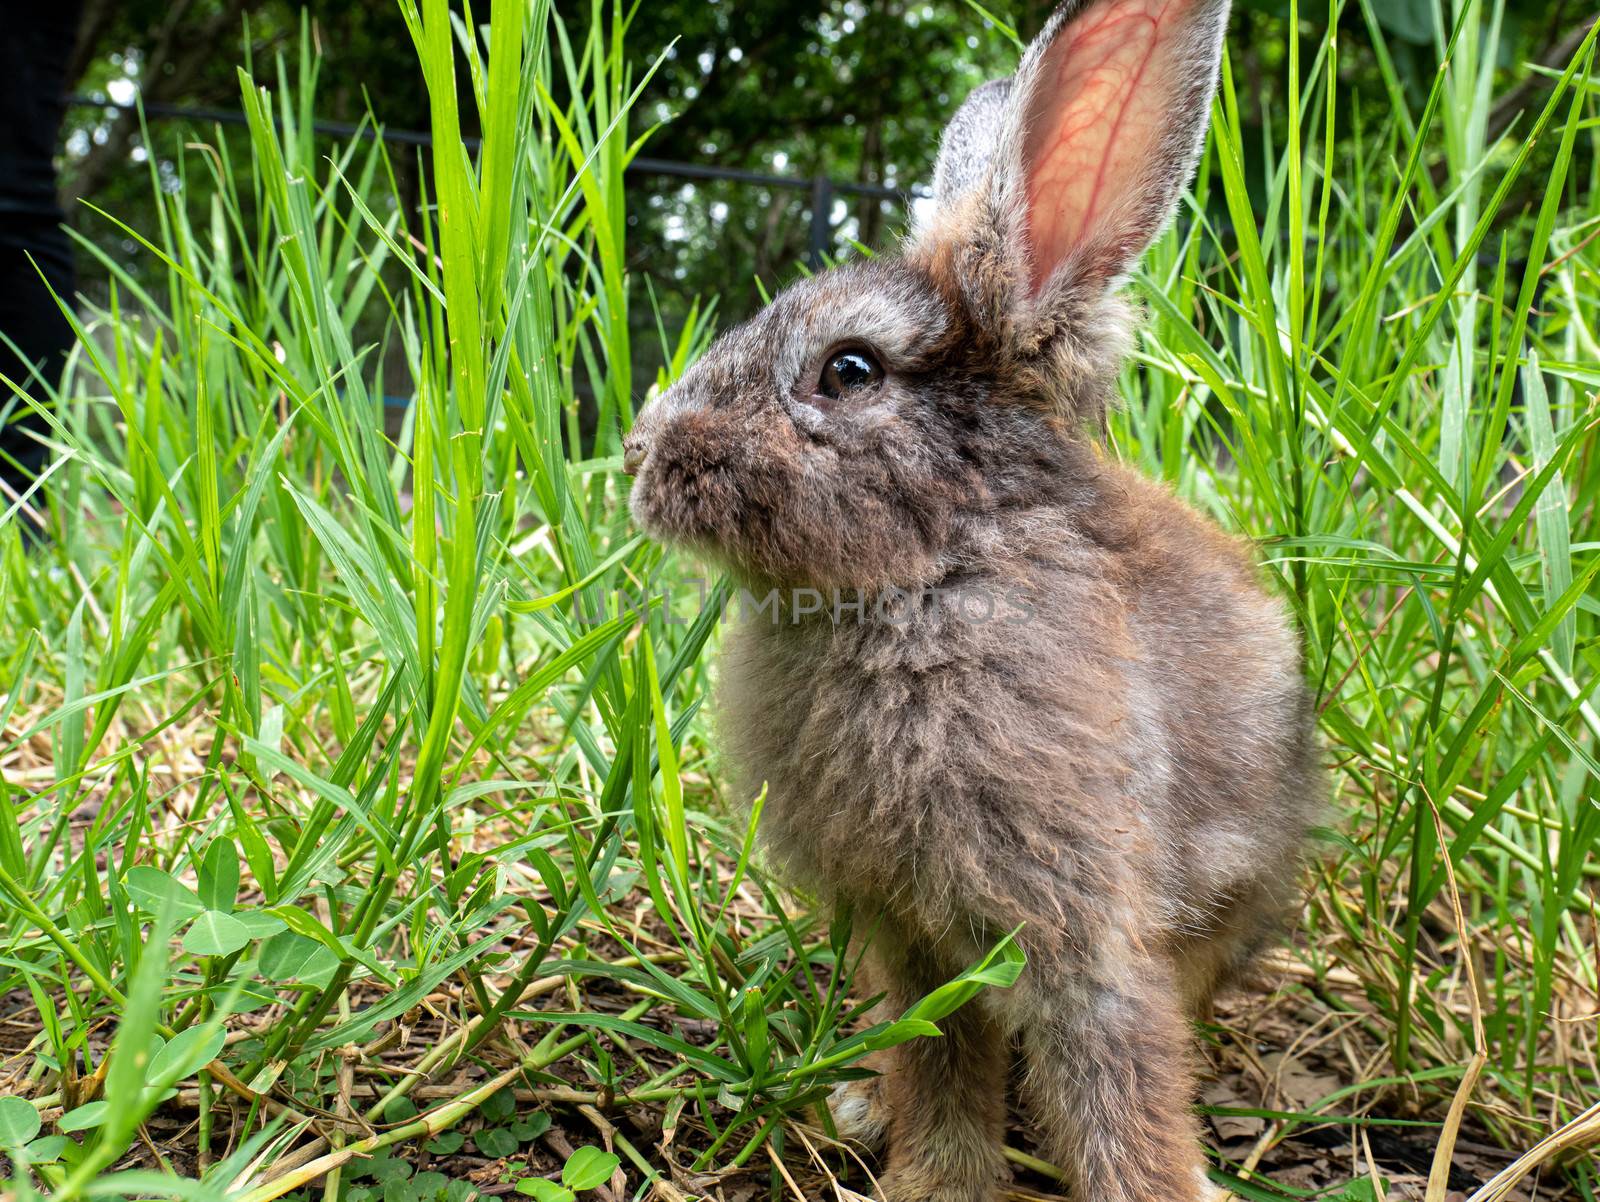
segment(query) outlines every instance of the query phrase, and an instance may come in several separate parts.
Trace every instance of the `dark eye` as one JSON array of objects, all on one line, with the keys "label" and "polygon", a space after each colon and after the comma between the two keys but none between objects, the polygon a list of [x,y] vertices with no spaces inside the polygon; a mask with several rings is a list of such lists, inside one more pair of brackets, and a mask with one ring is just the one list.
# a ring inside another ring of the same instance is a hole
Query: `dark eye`
[{"label": "dark eye", "polygon": [[836,401],[848,394],[879,384],[884,374],[883,368],[872,354],[863,348],[849,348],[833,353],[823,368],[817,387],[817,394]]}]

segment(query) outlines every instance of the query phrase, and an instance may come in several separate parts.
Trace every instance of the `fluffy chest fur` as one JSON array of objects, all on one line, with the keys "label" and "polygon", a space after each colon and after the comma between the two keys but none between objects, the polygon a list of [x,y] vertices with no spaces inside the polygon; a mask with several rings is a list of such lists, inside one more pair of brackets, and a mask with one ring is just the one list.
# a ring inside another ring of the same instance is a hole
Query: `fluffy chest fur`
[{"label": "fluffy chest fur", "polygon": [[1255,886],[1264,817],[1296,840],[1311,803],[1311,760],[1293,643],[1281,617],[1228,540],[1157,487],[1115,470],[1111,484],[1126,491],[1116,540],[1079,528],[1067,513],[1049,508],[1009,516],[990,532],[981,571],[952,571],[934,587],[863,612],[845,606],[793,619],[793,604],[746,614],[722,652],[719,717],[724,746],[746,796],[768,787],[762,834],[767,849],[796,881],[860,908],[903,915],[931,935],[970,930],[977,937],[1023,923],[1071,943],[1115,909],[1156,915],[1163,938],[1204,933],[1238,892]]}]

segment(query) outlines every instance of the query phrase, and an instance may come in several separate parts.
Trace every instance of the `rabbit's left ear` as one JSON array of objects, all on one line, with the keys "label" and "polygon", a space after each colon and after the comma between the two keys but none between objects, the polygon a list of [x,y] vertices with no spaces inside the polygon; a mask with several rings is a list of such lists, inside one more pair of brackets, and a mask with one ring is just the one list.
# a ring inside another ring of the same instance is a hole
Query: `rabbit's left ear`
[{"label": "rabbit's left ear", "polygon": [[1203,146],[1228,16],[1229,0],[1067,0],[1028,49],[1011,91],[1004,137],[993,183],[1000,193],[992,198],[1022,222],[1007,233],[1022,242],[1031,294],[1036,297],[1060,274],[1076,283],[1108,283],[1130,270],[1172,217]]},{"label": "rabbit's left ear", "polygon": [[[1004,89],[990,84],[973,95],[947,130],[936,173],[936,215],[928,235],[962,262],[969,287],[1005,312],[1029,311],[1065,288],[1080,296],[1104,289],[1130,270],[1172,217],[1204,143],[1230,0],[1065,0],[1027,50],[1017,73]],[[1005,280],[997,292],[994,267]]]}]

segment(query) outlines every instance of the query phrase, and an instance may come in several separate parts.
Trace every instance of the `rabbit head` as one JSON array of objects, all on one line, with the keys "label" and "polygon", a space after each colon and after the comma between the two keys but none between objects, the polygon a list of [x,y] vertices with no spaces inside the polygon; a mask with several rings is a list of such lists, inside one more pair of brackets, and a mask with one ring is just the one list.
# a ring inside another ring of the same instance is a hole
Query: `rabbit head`
[{"label": "rabbit head", "polygon": [[851,264],[799,281],[750,321],[725,333],[675,385],[643,410],[624,444],[635,518],[655,536],[696,547],[748,577],[790,586],[875,588],[919,585],[950,571],[989,515],[1070,489],[1068,443],[1101,425],[1134,324],[1116,286],[1171,218],[1203,143],[1227,13],[1227,0],[1067,0],[1028,49],[1014,77],[977,88],[951,121],[939,149],[932,213],[899,256]]}]

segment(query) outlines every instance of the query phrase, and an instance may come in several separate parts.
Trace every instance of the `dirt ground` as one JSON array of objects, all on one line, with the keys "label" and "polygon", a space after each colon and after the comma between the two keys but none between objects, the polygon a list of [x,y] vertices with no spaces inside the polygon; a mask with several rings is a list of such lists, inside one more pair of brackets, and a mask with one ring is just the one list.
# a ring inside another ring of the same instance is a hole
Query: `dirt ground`
[{"label": "dirt ground", "polygon": [[[1335,1125],[1229,1113],[1205,1115],[1208,1142],[1227,1165],[1288,1196],[1346,1197],[1341,1187],[1376,1174],[1392,1199],[1422,1199],[1438,1137],[1438,1103],[1427,1109],[1414,1089],[1359,1084],[1384,1077],[1387,1065],[1360,1012],[1342,1013],[1281,979],[1277,989],[1258,988],[1223,999],[1202,1040],[1206,1070],[1201,1103],[1207,1110],[1301,1112],[1317,1109],[1344,1118]],[[496,1106],[461,1123],[460,1135],[409,1143],[345,1166],[346,1198],[356,1202],[464,1202],[472,1196],[516,1195],[519,1179],[555,1175],[576,1146],[628,1147],[667,1175],[653,1189],[662,1202],[705,1196],[723,1202],[753,1202],[764,1197],[845,1202],[873,1193],[873,1159],[833,1144],[818,1130],[790,1123],[779,1156],[770,1142],[738,1170],[698,1173],[690,1166],[710,1135],[693,1110],[646,1103],[610,1105],[585,1085],[576,1066],[558,1061],[551,1073],[498,1099]],[[357,1111],[443,1035],[443,1028],[423,1014],[417,1022],[391,1028],[379,1055],[328,1062],[309,1080],[285,1084],[302,1113],[334,1120]],[[147,1125],[122,1167],[166,1168],[189,1175],[199,1170],[195,1091],[191,1088],[169,1102]],[[1496,1144],[1470,1109],[1454,1150],[1447,1200],[1458,1202],[1516,1158]],[[24,1080],[36,1019],[29,999],[12,994],[0,1008],[0,1092],[29,1092]],[[493,1049],[485,1061],[413,1092],[422,1109],[470,1090],[536,1036],[531,1026]],[[1054,1202],[1062,1188],[1043,1168],[1029,1167],[1033,1140],[1019,1117],[1008,1140],[1016,1170],[1009,1190],[1016,1197]],[[1557,1172],[1531,1176],[1505,1197],[1527,1202],[1578,1198]],[[594,1192],[599,1202],[628,1202],[643,1176],[626,1157],[618,1174]],[[219,1108],[213,1146],[221,1155],[242,1130],[245,1106]],[[322,1140],[305,1140],[270,1173],[328,1152]],[[693,1024],[668,1020],[684,1039],[706,1038]],[[325,1183],[312,1183],[289,1198],[321,1197]],[[586,1005],[604,1009],[603,992],[587,996]],[[508,1150],[502,1130],[515,1136]]]}]

